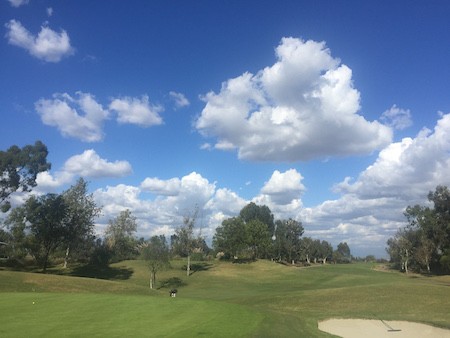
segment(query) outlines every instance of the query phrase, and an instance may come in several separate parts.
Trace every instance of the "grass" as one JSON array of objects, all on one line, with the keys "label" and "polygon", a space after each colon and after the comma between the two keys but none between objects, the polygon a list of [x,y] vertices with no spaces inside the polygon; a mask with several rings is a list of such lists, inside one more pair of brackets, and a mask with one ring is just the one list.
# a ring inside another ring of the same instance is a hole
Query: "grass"
[{"label": "grass", "polygon": [[[106,271],[77,267],[71,270],[53,270],[60,275],[48,275],[8,271],[0,271],[0,317],[2,321],[0,336],[130,336],[136,337],[151,336],[194,337],[198,336],[221,337],[331,337],[317,329],[317,321],[328,318],[363,318],[416,321],[450,329],[450,276],[427,277],[377,271],[369,264],[328,265],[297,268],[265,261],[243,264],[233,264],[225,262],[197,262],[192,276],[186,277],[182,261],[174,261],[171,269],[157,274],[159,290],[148,290],[148,271],[143,261],[127,261],[113,265]],[[176,298],[167,297],[171,287],[177,287],[179,291]],[[75,277],[74,275],[96,277],[96,278]]]}]

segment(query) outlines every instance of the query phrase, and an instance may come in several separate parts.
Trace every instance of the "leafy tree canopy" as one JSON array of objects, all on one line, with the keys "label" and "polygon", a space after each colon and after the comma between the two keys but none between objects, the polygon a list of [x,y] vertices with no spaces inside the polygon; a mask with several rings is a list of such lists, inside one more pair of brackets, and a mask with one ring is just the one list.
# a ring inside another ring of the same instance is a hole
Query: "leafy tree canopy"
[{"label": "leafy tree canopy", "polygon": [[36,141],[34,145],[27,145],[21,148],[15,145],[11,146],[7,151],[0,151],[0,211],[7,212],[10,208],[9,198],[11,194],[18,190],[26,192],[36,186],[36,178],[38,173],[49,170],[51,166],[46,160],[48,153],[47,147],[40,141]]}]

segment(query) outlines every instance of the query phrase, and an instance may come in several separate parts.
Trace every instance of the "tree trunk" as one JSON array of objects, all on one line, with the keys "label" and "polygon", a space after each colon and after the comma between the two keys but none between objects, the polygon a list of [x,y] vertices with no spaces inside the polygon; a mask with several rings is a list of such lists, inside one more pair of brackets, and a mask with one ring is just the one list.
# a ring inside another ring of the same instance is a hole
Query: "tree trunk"
[{"label": "tree trunk", "polygon": [[187,276],[190,276],[190,254],[188,254],[187,261]]},{"label": "tree trunk", "polygon": [[408,271],[408,266],[409,254],[408,249],[405,249],[406,256],[404,265],[405,269],[405,272],[407,275]]},{"label": "tree trunk", "polygon": [[67,246],[66,252],[64,260],[64,264],[63,268],[67,268],[68,258],[70,250],[70,246]]},{"label": "tree trunk", "polygon": [[152,272],[151,271],[150,278],[150,289],[153,289],[155,284],[156,278],[156,273]]},{"label": "tree trunk", "polygon": [[309,254],[306,254],[306,260],[309,266],[311,264],[310,261],[310,259]]}]

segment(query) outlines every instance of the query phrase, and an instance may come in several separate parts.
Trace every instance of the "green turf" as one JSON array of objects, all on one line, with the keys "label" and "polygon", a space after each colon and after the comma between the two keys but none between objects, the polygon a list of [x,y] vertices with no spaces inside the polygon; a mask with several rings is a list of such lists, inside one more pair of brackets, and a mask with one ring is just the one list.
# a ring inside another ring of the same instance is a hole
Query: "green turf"
[{"label": "green turf", "polygon": [[[54,269],[52,272],[66,275],[48,275],[7,271],[0,271],[0,317],[2,321],[0,336],[125,336],[142,337],[146,336],[217,337],[331,337],[317,330],[317,321],[328,318],[363,318],[418,321],[450,329],[450,276],[425,277],[416,275],[408,276],[398,273],[375,271],[370,264],[331,265],[297,268],[266,261],[259,261],[248,264],[233,264],[225,262],[200,262],[194,264],[194,271],[190,277],[186,277],[182,261],[173,261],[171,269],[158,274],[158,290],[148,290],[148,272],[143,261],[128,261],[112,265],[106,272],[80,267],[69,270]],[[170,298],[167,293],[171,287],[177,287],[179,291],[177,298]],[[89,276],[97,278],[80,278],[73,275]]]}]

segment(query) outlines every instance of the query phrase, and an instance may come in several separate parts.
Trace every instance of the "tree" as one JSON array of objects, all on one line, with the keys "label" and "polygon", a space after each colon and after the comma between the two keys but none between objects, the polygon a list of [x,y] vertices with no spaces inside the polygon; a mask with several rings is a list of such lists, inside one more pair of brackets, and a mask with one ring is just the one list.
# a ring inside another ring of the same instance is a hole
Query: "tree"
[{"label": "tree", "polygon": [[328,258],[332,256],[333,250],[333,249],[330,243],[324,240],[322,241],[321,241],[319,246],[318,247],[318,257],[322,259],[323,264],[326,264]]},{"label": "tree", "polygon": [[246,232],[244,221],[239,217],[232,217],[234,218],[225,219],[222,223],[222,225],[216,228],[215,234],[213,238],[213,246],[216,252],[224,252],[228,256],[235,257],[239,256],[240,252],[246,247]]},{"label": "tree", "polygon": [[270,234],[266,224],[259,220],[254,219],[245,224],[246,234],[246,241],[247,245],[251,251],[253,259],[260,258],[267,250],[270,244]]},{"label": "tree", "polygon": [[18,190],[25,192],[29,192],[32,188],[36,186],[36,178],[38,173],[49,170],[51,166],[46,159],[48,152],[47,147],[40,141],[36,141],[34,145],[27,145],[21,148],[15,145],[11,146],[7,151],[0,151],[0,210],[4,212],[8,211],[11,206],[9,200],[10,195],[14,192]]},{"label": "tree", "polygon": [[399,264],[401,270],[407,273],[409,272],[409,265],[410,261],[413,256],[413,250],[415,242],[415,238],[416,234],[414,230],[405,228],[406,229],[399,229],[393,238],[390,238],[387,243],[388,244],[387,251],[391,258],[391,262]]},{"label": "tree", "polygon": [[30,232],[30,249],[32,254],[41,265],[45,274],[48,265],[49,257],[64,240],[65,231],[64,226],[64,222],[66,215],[65,201],[61,195],[52,194],[48,194],[37,198],[33,196],[26,201],[25,210],[26,219],[29,223],[28,227]]},{"label": "tree", "polygon": [[313,247],[313,239],[309,237],[305,237],[301,239],[300,244],[300,250],[301,254],[304,258],[306,260],[307,264],[311,264],[311,256],[312,258],[314,248]]},{"label": "tree", "polygon": [[94,237],[94,219],[100,214],[101,209],[96,206],[93,195],[87,193],[87,183],[82,177],[75,184],[62,194],[67,210],[65,222],[65,240],[66,250],[64,264],[64,268],[66,268],[70,252],[72,250],[80,248],[83,244],[92,242]]},{"label": "tree", "polygon": [[280,220],[276,221],[276,227],[274,241],[274,248],[277,253],[279,259],[283,259],[289,262],[294,262],[300,252],[300,239],[304,231],[302,223],[292,219],[287,220]]},{"label": "tree", "polygon": [[133,216],[130,210],[126,209],[119,214],[115,219],[109,221],[109,224],[105,231],[105,239],[108,246],[113,254],[113,258],[115,261],[119,261],[132,258],[136,252],[136,239],[134,236],[137,230],[136,217]]},{"label": "tree", "polygon": [[171,237],[172,241],[172,247],[175,253],[179,254],[182,257],[187,257],[187,261],[186,272],[187,276],[190,276],[190,263],[191,255],[193,251],[195,243],[195,240],[193,236],[193,230],[196,220],[198,213],[198,208],[196,208],[192,216],[188,215],[183,218],[183,225],[175,230],[175,234]]},{"label": "tree", "polygon": [[337,248],[338,258],[338,262],[351,262],[351,254],[350,249],[347,243],[346,242],[342,242],[338,244]]},{"label": "tree", "polygon": [[9,246],[11,250],[11,258],[20,259],[26,256],[27,252],[29,236],[27,236],[26,231],[26,210],[25,206],[21,206],[23,207],[18,207],[11,210],[10,211],[5,221],[6,228],[8,229],[10,235],[10,239]]},{"label": "tree", "polygon": [[169,248],[167,244],[165,236],[161,235],[151,237],[149,241],[146,242],[141,245],[141,254],[142,258],[146,261],[150,271],[150,288],[153,289],[156,284],[156,276],[157,272],[169,266]]},{"label": "tree", "polygon": [[241,210],[239,215],[243,220],[246,224],[247,223],[252,220],[258,220],[265,224],[268,228],[268,230],[272,235],[275,227],[274,222],[274,217],[269,208],[265,205],[261,206],[256,205],[256,204],[252,202],[247,205]]}]

